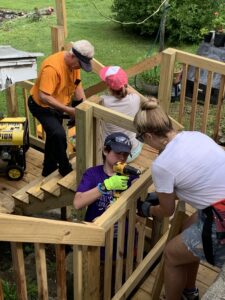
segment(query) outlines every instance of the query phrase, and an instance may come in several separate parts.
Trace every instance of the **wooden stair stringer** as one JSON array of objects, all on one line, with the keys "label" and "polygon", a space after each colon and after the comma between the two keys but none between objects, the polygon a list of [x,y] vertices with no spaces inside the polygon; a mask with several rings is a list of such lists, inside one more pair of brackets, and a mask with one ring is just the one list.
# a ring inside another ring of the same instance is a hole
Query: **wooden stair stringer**
[{"label": "wooden stair stringer", "polygon": [[58,181],[61,177],[61,176],[58,171],[58,170],[55,171],[49,175],[50,176],[45,177],[30,188],[27,191],[29,198],[30,203],[33,201],[44,201],[45,197],[44,191],[41,188],[41,186],[45,185],[47,183],[52,181],[52,179],[54,183],[55,181],[54,177],[55,179],[56,177]]},{"label": "wooden stair stringer", "polygon": [[67,206],[72,205],[74,196],[74,193],[69,190],[66,190],[58,197],[48,194],[44,200],[42,201],[38,201],[37,198],[36,198],[31,195],[29,196],[30,198],[30,204],[23,207],[23,213],[26,215],[31,215],[37,213],[41,213],[41,212],[53,209],[61,208]]},{"label": "wooden stair stringer", "polygon": [[[28,192],[30,201],[35,201],[35,198],[39,199],[39,201],[42,201],[49,197],[49,193],[52,196],[59,197],[60,195],[60,188],[58,185],[58,181],[62,178],[64,178],[59,174],[58,170],[56,170],[48,176],[46,177],[41,181],[26,191]],[[75,157],[70,161],[72,164],[73,169],[76,165],[76,157]]]},{"label": "wooden stair stringer", "polygon": [[[46,177],[40,177],[36,179],[30,183],[22,189],[13,195],[16,205],[16,210],[19,214],[32,215],[32,214],[42,212],[46,210],[64,207],[70,205],[72,205],[75,191],[76,183],[76,170],[72,171],[64,177],[59,174],[58,169]],[[76,158],[71,159],[73,170],[76,166]]]},{"label": "wooden stair stringer", "polygon": [[[61,180],[67,182],[71,185],[75,180],[76,176],[73,175],[76,174],[76,158],[74,158],[71,160],[73,171],[70,172],[70,173],[63,177],[61,175],[57,176],[55,176],[46,182],[42,185],[40,187],[41,190],[44,191],[44,198],[47,196],[47,197],[49,196],[45,194],[47,193],[50,194],[56,197],[59,197],[63,189],[61,187],[59,183]],[[72,182],[69,182],[70,181]],[[65,186],[66,188],[66,185]]]},{"label": "wooden stair stringer", "polygon": [[13,194],[12,195],[12,196],[16,202],[20,203],[21,202],[26,203],[24,204],[29,204],[29,198],[27,192],[28,188],[29,189],[42,180],[43,180],[43,176],[40,176],[38,177]]},{"label": "wooden stair stringer", "polygon": [[75,192],[77,187],[76,182],[76,170],[73,170],[73,171],[69,173],[69,174],[62,178],[58,181],[58,184],[63,192],[65,190],[70,190],[71,192]]},{"label": "wooden stair stringer", "polygon": [[61,193],[60,188],[59,184],[58,186],[58,181],[63,177],[59,174],[56,175],[48,181],[44,183],[44,184],[40,186],[40,192],[44,193],[43,194],[43,200],[49,196],[48,194],[53,195],[51,196],[59,197]]}]

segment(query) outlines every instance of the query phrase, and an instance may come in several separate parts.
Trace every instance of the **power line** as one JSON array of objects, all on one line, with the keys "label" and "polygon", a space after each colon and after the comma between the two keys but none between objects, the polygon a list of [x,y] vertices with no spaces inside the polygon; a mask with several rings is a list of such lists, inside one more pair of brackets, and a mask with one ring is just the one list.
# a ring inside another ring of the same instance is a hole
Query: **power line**
[{"label": "power line", "polygon": [[118,20],[112,18],[103,14],[98,8],[93,0],[91,0],[91,2],[100,15],[104,17],[104,18],[114,22],[117,23],[124,25],[140,25],[144,23],[149,19],[155,15],[159,12],[161,8],[167,0],[165,0],[159,5],[158,9],[142,21],[140,22],[122,22]]}]

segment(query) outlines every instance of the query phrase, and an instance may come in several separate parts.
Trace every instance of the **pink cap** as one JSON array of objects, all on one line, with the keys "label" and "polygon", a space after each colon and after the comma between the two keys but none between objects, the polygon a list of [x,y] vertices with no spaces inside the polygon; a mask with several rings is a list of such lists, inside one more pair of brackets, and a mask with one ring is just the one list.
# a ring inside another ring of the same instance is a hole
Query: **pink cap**
[{"label": "pink cap", "polygon": [[100,74],[99,74],[101,79],[106,82],[107,85],[113,90],[119,90],[123,88],[124,86],[128,84],[128,78],[126,73],[123,69],[118,66],[106,66],[108,67],[104,67],[100,70]]}]

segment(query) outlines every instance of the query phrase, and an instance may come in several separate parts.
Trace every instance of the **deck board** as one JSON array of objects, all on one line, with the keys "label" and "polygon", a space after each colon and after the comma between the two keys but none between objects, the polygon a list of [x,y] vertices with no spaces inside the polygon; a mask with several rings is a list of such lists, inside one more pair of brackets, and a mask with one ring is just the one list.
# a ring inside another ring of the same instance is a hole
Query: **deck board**
[{"label": "deck board", "polygon": [[38,177],[42,176],[41,175],[42,169],[43,153],[40,152],[30,147],[26,154],[26,162],[27,166],[23,177],[21,180],[17,181],[8,180],[5,175],[4,170],[0,170],[2,171],[0,175],[0,207],[4,208],[6,213],[12,213],[12,212],[14,208],[14,200],[12,196],[10,196],[23,188],[28,184]]},{"label": "deck board", "polygon": [[[219,268],[213,267],[204,262],[200,264],[200,265],[197,277],[196,287],[197,286],[199,290],[200,298],[201,298],[208,288],[215,280],[218,274],[219,270]],[[150,300],[152,299],[151,294],[155,277],[156,272],[157,274],[157,266],[150,275],[146,278],[137,291],[131,298],[131,300],[140,300],[138,299],[145,300]],[[164,292],[163,289],[161,295],[165,293]]]}]

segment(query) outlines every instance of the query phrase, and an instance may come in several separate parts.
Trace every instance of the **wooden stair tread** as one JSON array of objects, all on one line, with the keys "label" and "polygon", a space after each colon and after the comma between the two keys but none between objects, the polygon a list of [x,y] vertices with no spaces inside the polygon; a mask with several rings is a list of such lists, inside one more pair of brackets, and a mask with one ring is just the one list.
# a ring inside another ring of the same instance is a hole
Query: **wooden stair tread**
[{"label": "wooden stair tread", "polygon": [[58,185],[58,181],[63,177],[59,174],[56,174],[55,177],[52,178],[42,185],[40,187],[41,190],[45,192],[49,192],[48,193],[53,195],[57,197],[60,196],[60,186]]},{"label": "wooden stair tread", "polygon": [[27,193],[27,191],[43,179],[43,176],[39,176],[28,184],[24,186],[24,187],[13,194],[12,193],[12,197],[16,200],[29,204],[29,197]]},{"label": "wooden stair tread", "polygon": [[58,181],[58,185],[59,185],[64,188],[67,189],[71,190],[71,191],[75,192],[77,187],[76,182],[76,170],[74,170],[67,175]]},{"label": "wooden stair tread", "polygon": [[27,190],[27,193],[32,196],[39,199],[41,201],[45,200],[44,199],[44,192],[41,188],[41,187],[53,178],[55,178],[57,176],[61,176],[58,172],[58,170],[55,171],[46,177],[45,177],[36,184],[32,186],[32,187]]},{"label": "wooden stair tread", "polygon": [[58,181],[58,185],[63,188],[70,190],[73,192],[77,191],[76,190],[76,157],[73,157],[70,161],[72,165],[73,171],[68,174]]},{"label": "wooden stair tread", "polygon": [[[63,177],[59,174],[58,170],[56,170],[48,176],[44,178],[44,179],[34,186],[27,190],[27,193],[33,198],[34,197],[40,200],[41,201],[43,201],[45,197],[45,192],[57,197],[60,196],[60,186],[58,185],[58,181]],[[71,162],[73,168],[75,167],[76,163],[76,157],[72,158],[70,162]]]}]

